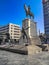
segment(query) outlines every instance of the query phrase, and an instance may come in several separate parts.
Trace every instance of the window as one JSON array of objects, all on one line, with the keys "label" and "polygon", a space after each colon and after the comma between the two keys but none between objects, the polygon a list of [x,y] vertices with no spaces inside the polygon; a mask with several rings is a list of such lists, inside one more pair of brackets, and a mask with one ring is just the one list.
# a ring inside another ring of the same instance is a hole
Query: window
[{"label": "window", "polygon": [[12,39],[12,36],[11,37]]},{"label": "window", "polygon": [[12,33],[11,34],[12,36]]},{"label": "window", "polygon": [[12,30],[11,31],[12,33]]}]

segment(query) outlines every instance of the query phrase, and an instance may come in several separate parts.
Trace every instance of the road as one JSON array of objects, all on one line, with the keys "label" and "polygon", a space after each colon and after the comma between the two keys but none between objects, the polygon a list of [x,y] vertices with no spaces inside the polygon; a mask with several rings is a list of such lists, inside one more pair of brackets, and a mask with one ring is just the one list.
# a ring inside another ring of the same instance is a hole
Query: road
[{"label": "road", "polygon": [[1,50],[0,51],[0,65],[49,65],[49,52],[45,52],[34,55],[30,56],[32,55],[22,55],[14,53]]}]

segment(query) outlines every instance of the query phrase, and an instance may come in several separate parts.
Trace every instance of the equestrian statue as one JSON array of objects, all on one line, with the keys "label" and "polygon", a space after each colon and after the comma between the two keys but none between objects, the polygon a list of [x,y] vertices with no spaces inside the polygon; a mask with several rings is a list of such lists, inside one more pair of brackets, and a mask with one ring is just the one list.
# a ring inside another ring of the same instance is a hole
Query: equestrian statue
[{"label": "equestrian statue", "polygon": [[30,18],[32,17],[34,20],[34,15],[30,10],[30,4],[27,8],[26,4],[24,4],[24,7],[26,14],[27,17],[29,14]]}]

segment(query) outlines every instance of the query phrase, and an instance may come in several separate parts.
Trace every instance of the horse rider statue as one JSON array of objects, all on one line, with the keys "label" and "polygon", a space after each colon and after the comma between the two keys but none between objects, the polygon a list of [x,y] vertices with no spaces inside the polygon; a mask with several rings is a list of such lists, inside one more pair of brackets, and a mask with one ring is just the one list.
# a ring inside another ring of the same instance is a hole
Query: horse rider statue
[{"label": "horse rider statue", "polygon": [[27,8],[26,4],[24,4],[24,7],[26,14],[27,17],[29,15],[31,19],[31,16],[34,20],[34,15],[33,14],[30,10],[30,4]]}]

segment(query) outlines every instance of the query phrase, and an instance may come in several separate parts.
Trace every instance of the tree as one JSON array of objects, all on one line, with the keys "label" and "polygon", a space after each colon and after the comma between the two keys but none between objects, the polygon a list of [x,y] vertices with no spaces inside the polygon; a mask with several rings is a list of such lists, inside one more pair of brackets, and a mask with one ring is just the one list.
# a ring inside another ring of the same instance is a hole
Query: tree
[{"label": "tree", "polygon": [[47,39],[46,34],[42,35],[43,34],[39,35],[39,37],[41,40],[42,44],[47,44]]}]

